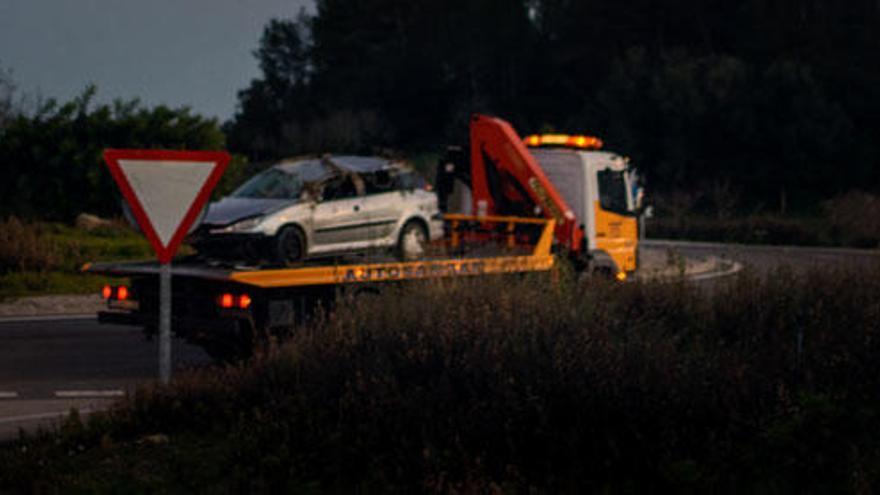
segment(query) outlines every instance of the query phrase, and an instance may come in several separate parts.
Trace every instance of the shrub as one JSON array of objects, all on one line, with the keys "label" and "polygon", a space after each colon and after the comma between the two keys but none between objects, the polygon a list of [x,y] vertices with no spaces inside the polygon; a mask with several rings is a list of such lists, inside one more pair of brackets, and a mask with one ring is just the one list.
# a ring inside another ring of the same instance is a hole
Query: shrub
[{"label": "shrub", "polygon": [[[37,479],[51,486],[106,491],[128,487],[143,491],[480,491],[770,491],[775,492],[856,490],[880,482],[880,363],[879,359],[880,269],[800,275],[783,269],[764,277],[748,272],[708,291],[684,284],[635,283],[619,285],[593,280],[574,288],[565,279],[555,286],[539,280],[457,280],[388,291],[369,300],[345,300],[336,311],[296,330],[285,344],[246,364],[222,369],[205,369],[179,375],[170,387],[145,386],[108,414],[96,416],[90,426],[0,452],[1,485],[31,489]],[[169,443],[153,441],[158,433],[168,436]]]},{"label": "shrub", "polygon": [[13,271],[40,271],[51,270],[57,267],[61,261],[60,250],[59,246],[55,243],[48,241],[38,225],[31,223],[24,222],[12,216],[0,221],[0,273],[7,273]]},{"label": "shrub", "polygon": [[880,197],[860,191],[852,191],[824,203],[823,207],[834,237],[839,238],[841,244],[863,247],[880,247]]}]

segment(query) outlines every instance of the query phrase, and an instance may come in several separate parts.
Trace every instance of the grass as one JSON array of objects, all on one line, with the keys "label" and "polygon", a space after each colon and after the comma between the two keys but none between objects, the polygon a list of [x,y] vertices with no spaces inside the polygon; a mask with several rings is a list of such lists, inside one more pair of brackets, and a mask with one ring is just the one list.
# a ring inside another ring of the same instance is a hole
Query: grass
[{"label": "grass", "polygon": [[863,492],[880,483],[880,269],[859,272],[817,272],[801,275],[782,270],[766,276],[745,272],[710,291],[681,284],[587,282],[581,285],[543,280],[460,280],[389,291],[368,300],[344,301],[343,308],[295,331],[286,343],[243,365],[178,374],[171,386],[145,385],[111,411],[84,423],[72,416],[60,431],[24,439],[0,451],[0,490],[84,492],[536,492],[722,491],[727,492]]},{"label": "grass", "polygon": [[106,227],[88,231],[57,223],[23,222],[13,217],[0,222],[0,301],[33,295],[95,293],[109,280],[101,277],[83,275],[80,270],[84,263],[97,260],[108,261],[151,258],[153,252],[146,240],[119,222]]}]

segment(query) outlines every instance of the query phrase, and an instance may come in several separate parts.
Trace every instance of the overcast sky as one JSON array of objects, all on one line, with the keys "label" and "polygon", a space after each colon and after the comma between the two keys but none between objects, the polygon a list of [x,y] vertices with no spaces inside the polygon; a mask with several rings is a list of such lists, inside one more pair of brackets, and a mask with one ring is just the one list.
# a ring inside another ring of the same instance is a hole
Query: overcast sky
[{"label": "overcast sky", "polygon": [[226,120],[234,114],[237,92],[260,73],[252,53],[256,48],[263,27],[270,18],[296,16],[302,6],[312,6],[312,0],[0,0],[0,68],[11,71],[20,93],[67,100],[79,93],[92,81],[98,88],[98,99],[103,102],[119,97],[126,99],[137,97],[147,104],[190,105],[196,112]]}]

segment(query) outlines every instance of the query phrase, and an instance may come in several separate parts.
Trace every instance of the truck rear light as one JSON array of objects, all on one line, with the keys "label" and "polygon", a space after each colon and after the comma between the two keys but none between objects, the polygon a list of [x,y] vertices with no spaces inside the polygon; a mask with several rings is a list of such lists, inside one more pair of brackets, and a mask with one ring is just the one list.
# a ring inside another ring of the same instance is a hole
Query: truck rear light
[{"label": "truck rear light", "polygon": [[102,295],[103,299],[107,300],[111,298],[113,294],[113,287],[109,285],[105,285],[102,290]]},{"label": "truck rear light", "polygon": [[238,309],[245,310],[249,308],[254,300],[247,294],[241,294],[237,295],[230,293],[224,293],[217,298],[217,304],[220,309]]},{"label": "truck rear light", "polygon": [[116,295],[116,299],[120,301],[124,301],[128,299],[129,297],[129,291],[127,287],[125,286],[119,286],[117,289]]},{"label": "truck rear light", "polygon": [[218,304],[221,308],[226,309],[231,309],[234,305],[234,295],[227,293],[221,295],[218,299]]},{"label": "truck rear light", "polygon": [[246,309],[251,306],[252,301],[251,297],[247,294],[242,294],[237,298],[238,306],[241,309]]}]

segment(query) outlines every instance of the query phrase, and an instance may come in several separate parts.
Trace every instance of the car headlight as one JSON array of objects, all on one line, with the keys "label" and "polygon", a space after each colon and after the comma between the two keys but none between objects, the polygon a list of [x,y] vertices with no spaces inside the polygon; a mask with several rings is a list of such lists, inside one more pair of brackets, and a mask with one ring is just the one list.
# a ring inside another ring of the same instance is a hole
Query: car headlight
[{"label": "car headlight", "polygon": [[237,233],[250,231],[258,226],[262,222],[263,218],[262,216],[249,218],[219,229],[210,230],[212,234],[221,233]]}]

